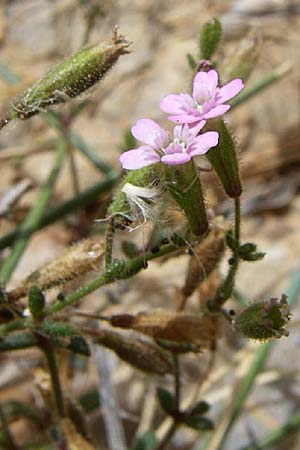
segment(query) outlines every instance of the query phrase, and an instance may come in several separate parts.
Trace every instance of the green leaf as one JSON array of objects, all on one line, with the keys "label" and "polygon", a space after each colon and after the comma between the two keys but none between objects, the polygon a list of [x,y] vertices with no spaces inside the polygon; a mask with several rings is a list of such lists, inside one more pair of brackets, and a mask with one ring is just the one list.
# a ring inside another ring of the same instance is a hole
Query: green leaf
[{"label": "green leaf", "polygon": [[256,252],[257,246],[253,243],[244,243],[239,249],[239,254],[240,258],[246,261],[255,261],[263,259],[265,255],[265,253],[261,252]]},{"label": "green leaf", "polygon": [[165,389],[161,388],[158,388],[157,391],[158,398],[161,408],[169,415],[173,415],[173,414],[176,409],[176,402],[174,397],[170,392]]},{"label": "green leaf", "polygon": [[190,417],[193,416],[199,416],[204,414],[209,410],[210,406],[207,402],[203,401],[199,401],[192,409],[190,413]]},{"label": "green leaf", "polygon": [[196,430],[202,431],[207,430],[212,430],[214,427],[213,422],[209,419],[205,417],[201,416],[191,416],[193,417],[188,417],[185,422],[185,423],[187,426]]},{"label": "green leaf", "polygon": [[154,449],[156,445],[156,441],[155,434],[151,431],[149,430],[139,437],[138,438],[136,444],[133,449],[134,450],[152,450]]}]

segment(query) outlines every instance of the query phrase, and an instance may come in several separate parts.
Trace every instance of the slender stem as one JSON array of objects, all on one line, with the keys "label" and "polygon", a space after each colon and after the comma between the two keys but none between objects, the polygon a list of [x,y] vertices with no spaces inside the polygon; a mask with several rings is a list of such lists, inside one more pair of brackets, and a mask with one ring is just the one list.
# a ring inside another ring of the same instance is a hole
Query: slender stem
[{"label": "slender stem", "polygon": [[240,197],[234,198],[235,213],[234,236],[235,249],[233,252],[233,260],[231,264],[227,275],[225,279],[217,291],[216,296],[213,302],[213,306],[218,308],[223,305],[226,301],[231,296],[234,286],[234,282],[236,274],[238,269],[239,263],[240,234],[241,220],[241,212]]},{"label": "slender stem", "polygon": [[[46,313],[48,315],[58,312],[66,307],[74,304],[90,293],[103,286],[119,279],[131,278],[133,276],[145,267],[146,262],[157,258],[178,250],[179,245],[169,244],[160,248],[158,252],[154,254],[150,252],[125,262],[124,261],[111,266],[98,277],[91,282],[72,293],[62,301],[58,301],[52,305]],[[182,246],[186,245],[182,242]],[[0,336],[1,334],[1,326],[0,328]]]},{"label": "slender stem", "polygon": [[40,347],[44,353],[47,361],[50,377],[51,377],[52,391],[55,399],[56,411],[59,417],[65,417],[64,406],[64,402],[61,384],[60,381],[57,363],[52,343],[51,343],[50,339],[39,336],[38,340],[40,341]]},{"label": "slender stem", "polygon": [[20,227],[15,244],[10,254],[4,262],[0,270],[0,284],[6,284],[15,268],[25,249],[28,243],[30,235],[27,234],[30,229],[39,226],[40,222],[51,196],[63,162],[66,149],[66,142],[61,138],[58,142],[57,153],[51,172],[45,184],[41,189],[36,202],[32,209]]},{"label": "slender stem", "polygon": [[177,355],[173,355],[175,369],[174,380],[174,389],[175,407],[175,411],[172,424],[167,432],[155,450],[163,450],[170,441],[179,427],[180,423],[176,418],[176,414],[180,415],[181,386],[180,373],[179,356]]},{"label": "slender stem", "polygon": [[108,223],[108,227],[106,232],[105,249],[105,265],[107,270],[109,266],[110,266],[112,262],[112,258],[113,244],[115,229],[114,220],[115,219],[111,218]]}]

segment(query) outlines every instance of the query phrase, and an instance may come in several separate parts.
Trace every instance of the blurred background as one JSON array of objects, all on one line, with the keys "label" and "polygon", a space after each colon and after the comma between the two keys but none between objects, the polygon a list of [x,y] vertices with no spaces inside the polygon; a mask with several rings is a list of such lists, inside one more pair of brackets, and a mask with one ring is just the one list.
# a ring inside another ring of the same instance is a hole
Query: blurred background
[{"label": "blurred background", "polygon": [[[0,107],[3,115],[12,99],[54,65],[83,46],[109,39],[116,24],[131,43],[131,54],[121,57],[105,79],[87,96],[73,102],[73,107],[84,102],[85,106],[72,123],[72,128],[112,167],[119,171],[118,156],[124,143],[124,133],[138,118],[149,117],[166,125],[166,117],[159,109],[159,100],[166,94],[186,91],[192,79],[186,58],[187,53],[196,54],[199,28],[214,16],[220,20],[224,31],[221,49],[218,55],[218,68],[224,84],[244,63],[246,86],[250,88],[274,73],[279,80],[227,114],[227,121],[236,136],[244,185],[242,240],[255,242],[267,256],[257,264],[242,263],[236,286],[246,298],[253,301],[281,295],[287,288],[291,274],[300,264],[300,130],[299,126],[300,116],[300,2],[284,0],[172,0],[110,0],[0,0]],[[259,441],[261,437],[280,426],[300,405],[299,307],[295,306],[288,337],[276,342],[264,371],[258,376],[256,386],[223,450],[236,450]],[[10,124],[0,133],[0,197],[23,179],[29,186],[14,205],[0,207],[0,236],[4,236],[22,221],[34,203],[40,186],[49,172],[54,156],[50,143],[56,132],[41,116]],[[176,289],[182,285],[187,255],[182,255],[176,261],[170,260],[162,265],[155,263],[133,280],[130,289],[125,282],[92,294],[83,305],[87,311],[111,301],[114,311],[139,311],[151,308],[173,308]],[[34,234],[11,279],[9,286],[16,286],[18,282],[42,264],[59,255],[68,244],[88,234],[95,225],[94,219],[103,217],[111,194],[106,193],[78,211]],[[112,380],[121,411],[122,425],[128,438],[150,429],[157,429],[160,437],[166,428],[155,403],[155,386],[170,382],[146,378],[112,356],[110,360]],[[210,417],[216,418],[225,413],[233,392],[257,349],[257,344],[242,341],[227,328],[220,343],[214,368],[208,380],[201,388],[203,398],[212,405]],[[36,386],[40,362],[38,352],[29,349],[26,353],[1,354],[0,403],[16,398],[32,404],[37,402]],[[77,178],[75,187],[69,164],[65,164],[56,187],[52,204],[56,204],[89,187],[103,176],[77,151],[74,155]],[[64,360],[64,385],[69,394],[78,396],[97,385],[98,376],[93,357],[89,363],[80,361],[72,371]],[[209,363],[210,355],[187,356],[184,379],[186,396],[190,396]],[[232,208],[212,174],[208,173],[206,177],[207,199],[214,213],[230,219]],[[174,436],[171,449],[198,448],[199,432],[184,430]],[[11,428],[20,447],[29,440],[35,427],[25,419],[12,420]],[[95,439],[102,448],[108,448],[99,409],[87,417]],[[282,443],[270,448],[297,450],[300,446],[300,437],[296,432]],[[191,307],[197,308],[199,292],[192,297]],[[57,109],[67,114],[70,107],[66,105]],[[211,279],[200,289],[209,291]],[[0,256],[5,257],[9,252],[5,248]],[[226,269],[226,258],[220,270]]]}]

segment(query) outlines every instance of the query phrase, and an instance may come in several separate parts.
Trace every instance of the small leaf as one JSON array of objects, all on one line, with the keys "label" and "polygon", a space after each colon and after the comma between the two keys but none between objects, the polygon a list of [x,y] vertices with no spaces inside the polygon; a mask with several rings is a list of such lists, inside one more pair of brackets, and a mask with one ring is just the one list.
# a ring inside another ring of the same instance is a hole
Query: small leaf
[{"label": "small leaf", "polygon": [[261,252],[256,252],[257,246],[253,243],[248,242],[242,245],[239,249],[239,254],[240,258],[246,261],[255,261],[263,259],[265,255],[265,253]]},{"label": "small leaf", "polygon": [[209,410],[210,406],[207,402],[203,401],[199,401],[192,409],[190,413],[190,417],[193,416],[199,416],[204,414]]},{"label": "small leaf", "polygon": [[162,388],[157,388],[157,393],[160,405],[163,410],[169,415],[173,415],[173,414],[176,409],[176,404],[174,396],[168,391]]},{"label": "small leaf", "polygon": [[69,350],[82,355],[86,356],[90,356],[90,349],[86,340],[81,336],[72,336],[70,340],[70,342],[67,347],[68,349]]},{"label": "small leaf", "polygon": [[187,426],[196,430],[202,431],[205,430],[212,430],[214,427],[213,422],[209,419],[205,417],[201,416],[191,416],[193,417],[188,417],[185,422],[185,423]]},{"label": "small leaf", "polygon": [[133,449],[134,450],[152,450],[154,449],[156,445],[156,441],[155,434],[151,431],[149,430],[142,435],[138,437],[136,444]]}]

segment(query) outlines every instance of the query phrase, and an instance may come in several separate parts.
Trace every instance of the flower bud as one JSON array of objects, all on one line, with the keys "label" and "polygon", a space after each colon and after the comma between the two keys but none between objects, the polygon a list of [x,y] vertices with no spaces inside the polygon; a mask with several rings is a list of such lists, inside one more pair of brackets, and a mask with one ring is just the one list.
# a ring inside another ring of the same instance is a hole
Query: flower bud
[{"label": "flower bud", "polygon": [[235,198],[240,196],[242,192],[242,188],[240,178],[238,161],[236,151],[236,147],[233,139],[226,125],[223,120],[213,121],[212,129],[219,132],[219,141],[217,146],[207,152],[206,155],[218,176],[228,196]]},{"label": "flower bud", "polygon": [[202,187],[200,178],[193,161],[184,164],[171,166],[165,165],[165,170],[167,182],[167,187],[170,193],[176,202],[180,207],[184,213],[189,223],[190,229],[195,236],[199,236],[208,231],[208,223]]},{"label": "flower bud", "polygon": [[203,26],[200,32],[200,50],[201,58],[208,60],[211,58],[217,49],[221,39],[222,35],[222,28],[220,23],[218,19],[214,18]]},{"label": "flower bud", "polygon": [[280,300],[273,298],[267,301],[263,301],[251,304],[238,315],[235,321],[235,325],[236,329],[250,339],[263,340],[274,338],[279,338],[282,336],[288,336],[288,332],[285,328],[291,316],[286,294],[282,294]]},{"label": "flower bud", "polygon": [[83,49],[78,52],[53,68],[48,72],[35,84],[29,88],[15,100],[11,104],[12,109],[9,116],[9,120],[17,118],[22,119],[26,119],[36,114],[43,108],[56,104],[62,103],[79,95],[100,81],[121,55],[128,53],[127,49],[129,44],[123,36],[119,36],[115,31],[112,41],[104,42],[98,45],[94,45]]},{"label": "flower bud", "polygon": [[29,308],[31,313],[34,318],[38,318],[42,316],[44,310],[45,302],[45,298],[43,293],[37,286],[33,286],[29,289],[28,298],[29,304]]}]

